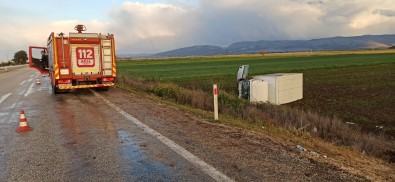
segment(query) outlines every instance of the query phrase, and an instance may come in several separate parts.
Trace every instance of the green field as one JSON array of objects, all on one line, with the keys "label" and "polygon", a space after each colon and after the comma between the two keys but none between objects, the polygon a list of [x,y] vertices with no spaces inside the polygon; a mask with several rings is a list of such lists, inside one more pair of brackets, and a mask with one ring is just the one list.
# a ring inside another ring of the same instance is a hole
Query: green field
[{"label": "green field", "polygon": [[157,78],[169,80],[193,80],[197,77],[207,77],[226,76],[235,77],[238,67],[245,64],[250,65],[250,75],[279,72],[297,71],[315,68],[342,67],[347,66],[368,65],[384,63],[394,63],[395,54],[355,54],[353,55],[316,56],[292,56],[284,57],[280,56],[272,57],[240,57],[208,58],[184,59],[145,60],[120,62],[118,65],[118,70],[122,71],[126,71],[135,76],[149,78]]},{"label": "green field", "polygon": [[213,83],[218,83],[221,88],[231,93],[237,93],[236,73],[239,66],[246,64],[250,65],[249,74],[251,76],[262,74],[281,72],[303,72],[307,70],[319,68],[348,67],[353,66],[370,65],[388,63],[395,63],[395,53],[386,54],[363,54],[341,55],[319,56],[296,56],[256,57],[237,57],[215,58],[179,59],[151,60],[129,61],[117,63],[119,72],[126,72],[132,76],[152,80],[169,81],[185,87],[198,87],[208,91]]},{"label": "green field", "polygon": [[369,130],[376,130],[380,126],[391,135],[395,137],[395,108],[395,53],[389,53],[378,54],[321,55],[303,56],[271,56],[227,57],[217,58],[213,57],[181,59],[145,60],[122,61],[118,63],[118,69],[120,73],[126,73],[131,76],[149,81],[170,82],[185,88],[198,88],[210,93],[213,83],[218,83],[221,90],[236,96],[237,90],[236,73],[239,66],[247,63],[250,67],[249,76],[280,72],[304,72],[304,99],[288,105],[320,113],[325,116],[337,116],[345,121],[357,123]]}]

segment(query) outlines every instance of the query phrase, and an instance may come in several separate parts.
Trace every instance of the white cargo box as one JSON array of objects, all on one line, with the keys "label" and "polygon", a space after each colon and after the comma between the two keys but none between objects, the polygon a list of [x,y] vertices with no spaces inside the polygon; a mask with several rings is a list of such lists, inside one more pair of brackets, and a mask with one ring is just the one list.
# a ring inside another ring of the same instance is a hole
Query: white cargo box
[{"label": "white cargo box", "polygon": [[253,76],[254,79],[263,80],[267,82],[268,84],[268,102],[277,105],[283,104],[295,101],[303,98],[303,74],[301,73],[277,73],[273,74]]},{"label": "white cargo box", "polygon": [[249,94],[250,102],[267,102],[268,100],[268,85],[267,81],[254,79],[251,79],[250,82],[250,92]]}]

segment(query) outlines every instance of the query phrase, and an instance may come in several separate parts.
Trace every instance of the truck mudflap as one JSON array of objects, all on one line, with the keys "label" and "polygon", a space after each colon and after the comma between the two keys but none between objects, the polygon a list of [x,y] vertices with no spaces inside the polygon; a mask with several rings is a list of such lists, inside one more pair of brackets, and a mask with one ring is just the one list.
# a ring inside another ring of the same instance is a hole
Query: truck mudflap
[{"label": "truck mudflap", "polygon": [[63,90],[78,89],[94,88],[99,87],[108,87],[116,85],[113,83],[109,83],[111,84],[101,84],[85,85],[70,86],[66,86],[58,85],[58,89]]}]

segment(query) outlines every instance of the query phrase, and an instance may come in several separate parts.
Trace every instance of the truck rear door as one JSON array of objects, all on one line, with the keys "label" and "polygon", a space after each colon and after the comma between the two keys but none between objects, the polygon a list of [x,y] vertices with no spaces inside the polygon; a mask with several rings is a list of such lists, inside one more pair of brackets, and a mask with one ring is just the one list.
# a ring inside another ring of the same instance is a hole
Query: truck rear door
[{"label": "truck rear door", "polygon": [[72,74],[75,75],[99,75],[101,74],[100,67],[100,53],[99,44],[72,44],[71,46],[71,50]]}]

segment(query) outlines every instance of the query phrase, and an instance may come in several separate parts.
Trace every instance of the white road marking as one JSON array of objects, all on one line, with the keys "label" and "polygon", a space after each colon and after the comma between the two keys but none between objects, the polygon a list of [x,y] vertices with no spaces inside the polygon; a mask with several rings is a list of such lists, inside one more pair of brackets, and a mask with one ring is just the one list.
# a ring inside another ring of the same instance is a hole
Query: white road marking
[{"label": "white road marking", "polygon": [[24,95],[26,97],[30,94],[34,92],[33,89],[33,87],[35,83],[33,81],[32,83],[28,89],[26,91]]},{"label": "white road marking", "polygon": [[36,75],[31,75],[30,78],[34,77]]},{"label": "white road marking", "polygon": [[19,95],[24,95],[25,91],[26,90],[22,90],[17,93]]},{"label": "white road marking", "polygon": [[27,81],[30,82],[34,79],[32,78],[31,78]]},{"label": "white road marking", "polygon": [[19,84],[22,85],[26,82],[26,80],[22,82]]},{"label": "white road marking", "polygon": [[16,103],[14,103],[8,108],[12,109],[16,107]]},{"label": "white road marking", "polygon": [[11,93],[7,93],[9,94],[6,94],[1,97],[0,98],[0,104],[11,95],[13,94]]},{"label": "white road marking", "polygon": [[97,97],[101,99],[105,102],[111,107],[117,111],[127,119],[135,124],[142,129],[147,133],[153,136],[177,153],[190,162],[199,168],[204,172],[217,181],[228,181],[233,182],[234,180],[227,176],[196,156],[171,140],[152,129],[125,111],[118,107],[114,104],[103,97],[96,92],[92,90],[91,90],[94,94]]}]

